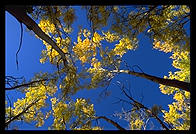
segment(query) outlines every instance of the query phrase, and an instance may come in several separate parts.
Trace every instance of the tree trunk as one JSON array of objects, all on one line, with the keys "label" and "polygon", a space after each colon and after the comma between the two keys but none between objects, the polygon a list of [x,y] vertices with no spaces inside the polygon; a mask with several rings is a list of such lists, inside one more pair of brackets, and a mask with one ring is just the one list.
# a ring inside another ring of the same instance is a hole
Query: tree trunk
[{"label": "tree trunk", "polygon": [[174,80],[161,78],[154,76],[143,73],[136,72],[128,70],[114,70],[110,72],[117,73],[126,73],[132,75],[133,75],[147,79],[160,84],[173,87],[179,88],[186,91],[190,92],[190,83],[185,82],[177,80]]},{"label": "tree trunk", "polygon": [[19,22],[24,24],[26,25],[28,29],[32,30],[38,37],[45,41],[55,49],[61,56],[63,60],[65,68],[67,66],[67,62],[65,54],[56,44],[49,36],[44,33],[34,20],[30,18],[27,14],[24,9],[24,7],[20,7],[18,6],[12,7],[8,6],[4,8],[6,9],[4,10],[6,10],[16,18]]}]

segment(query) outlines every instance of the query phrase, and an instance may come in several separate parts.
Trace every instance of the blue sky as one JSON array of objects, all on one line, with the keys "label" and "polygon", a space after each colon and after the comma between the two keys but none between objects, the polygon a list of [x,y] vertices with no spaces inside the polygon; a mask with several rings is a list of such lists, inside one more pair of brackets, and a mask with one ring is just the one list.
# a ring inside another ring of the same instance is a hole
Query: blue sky
[{"label": "blue sky", "polygon": [[[111,95],[105,98],[100,101],[97,101],[99,95],[104,88],[101,88],[89,91],[90,90],[80,90],[77,94],[73,96],[74,99],[80,97],[87,98],[91,98],[91,102],[94,103],[95,109],[98,116],[104,115],[111,119],[117,122],[126,129],[128,126],[127,122],[123,120],[118,120],[118,118],[111,116],[116,112],[121,112],[122,108],[122,103],[112,104],[118,100],[114,97],[125,98],[125,97],[121,92],[119,88],[115,85],[115,81],[123,81],[126,85],[130,84],[133,97],[137,100],[141,100],[141,95],[144,97],[142,102],[145,106],[150,107],[154,105],[154,104],[161,105],[164,109],[168,110],[167,104],[172,102],[172,96],[165,95],[161,93],[159,89],[159,85],[148,80],[141,78],[125,74],[121,74],[115,77],[108,88],[109,91],[111,91]],[[22,46],[20,51],[18,55],[19,66],[19,70],[16,69],[16,53],[18,49],[19,45],[20,33],[20,24],[13,16],[6,12],[6,20],[5,24],[6,38],[6,48],[5,52],[6,56],[6,62],[5,66],[6,72],[6,76],[10,75],[15,77],[19,77],[24,76],[26,80],[30,80],[34,75],[36,73],[41,71],[44,72],[54,72],[56,68],[55,66],[51,65],[47,62],[46,64],[41,64],[39,61],[41,50],[45,47],[40,40],[26,31],[26,28],[23,24],[23,29],[24,29]],[[125,54],[123,58],[131,66],[136,65],[140,66],[145,73],[156,76],[161,77],[168,74],[169,71],[175,71],[171,64],[172,64],[172,60],[170,59],[171,53],[167,53],[161,52],[157,50],[152,49],[152,42],[146,37],[140,34],[139,39],[139,45],[136,51],[130,51]],[[84,29],[89,27],[86,22],[85,15],[78,9],[80,15],[77,16],[77,21],[73,25],[74,29],[72,37],[76,40],[78,24],[82,25]],[[42,128],[36,128],[31,125],[24,123],[18,122],[11,124],[11,127],[18,124],[19,129],[26,130],[38,129],[45,130],[52,124],[51,117],[45,124]],[[12,101],[12,103],[18,99],[24,96],[24,95],[18,92],[13,90],[14,91],[7,91],[6,93]],[[111,130],[112,129],[117,129],[105,121],[99,121],[105,129]],[[160,125],[155,121],[155,125],[158,125],[153,129],[159,129]],[[124,105],[125,108],[130,106]]]}]

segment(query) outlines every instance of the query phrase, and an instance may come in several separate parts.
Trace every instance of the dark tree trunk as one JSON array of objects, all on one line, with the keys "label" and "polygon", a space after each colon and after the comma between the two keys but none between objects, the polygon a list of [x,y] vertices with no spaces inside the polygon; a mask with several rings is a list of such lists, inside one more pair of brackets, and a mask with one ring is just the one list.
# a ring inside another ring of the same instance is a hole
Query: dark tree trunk
[{"label": "dark tree trunk", "polygon": [[166,79],[150,75],[149,75],[145,73],[141,73],[128,70],[113,70],[115,71],[111,71],[117,73],[117,72],[121,73],[125,73],[136,76],[144,78],[150,80],[154,82],[168,86],[179,88],[186,91],[190,92],[190,83],[177,80]]},{"label": "dark tree trunk", "polygon": [[6,10],[16,18],[19,22],[24,24],[26,25],[28,29],[32,30],[38,37],[45,41],[55,49],[61,56],[63,60],[65,68],[67,66],[67,62],[65,54],[56,44],[49,36],[44,33],[34,20],[30,18],[27,14],[25,10],[25,7],[16,6],[14,7],[7,6],[9,7],[5,7],[5,11]]}]

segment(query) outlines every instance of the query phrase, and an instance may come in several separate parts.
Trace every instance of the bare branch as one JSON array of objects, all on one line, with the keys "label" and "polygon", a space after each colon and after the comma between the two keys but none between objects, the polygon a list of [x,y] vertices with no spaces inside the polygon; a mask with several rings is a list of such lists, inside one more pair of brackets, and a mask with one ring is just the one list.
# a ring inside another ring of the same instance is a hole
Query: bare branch
[{"label": "bare branch", "polygon": [[114,126],[120,130],[127,130],[125,129],[119,125],[119,124],[108,118],[104,116],[99,116],[94,119],[103,119],[110,123]]},{"label": "bare branch", "polygon": [[134,106],[136,106],[136,107],[145,109],[146,111],[152,115],[152,117],[153,117],[161,124],[164,129],[169,130],[169,129],[159,117],[155,114],[148,108],[139,102],[134,99],[126,93],[124,89],[121,89],[125,95],[127,97],[132,101],[134,102]]},{"label": "bare branch", "polygon": [[22,23],[20,23],[21,28],[21,32],[20,41],[19,47],[16,54],[16,59],[17,71],[18,69],[18,54],[20,50],[22,45],[23,31]]},{"label": "bare branch", "polygon": [[190,83],[177,80],[166,79],[150,75],[149,75],[145,73],[141,73],[128,70],[114,70],[110,72],[113,73],[125,73],[136,76],[144,78],[152,81],[156,83],[162,84],[168,86],[179,88],[186,91],[190,92]]},{"label": "bare branch", "polygon": [[43,80],[32,81],[28,83],[23,84],[12,87],[8,88],[5,88],[5,90],[12,90],[17,88],[26,87],[30,86],[36,83],[48,80],[49,79],[41,79]]}]

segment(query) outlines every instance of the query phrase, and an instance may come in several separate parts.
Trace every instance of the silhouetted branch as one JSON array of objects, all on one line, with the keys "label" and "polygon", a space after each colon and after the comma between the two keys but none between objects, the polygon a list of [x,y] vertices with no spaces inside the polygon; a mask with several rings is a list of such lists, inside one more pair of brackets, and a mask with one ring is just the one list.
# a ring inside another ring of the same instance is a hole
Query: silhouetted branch
[{"label": "silhouetted branch", "polygon": [[20,23],[21,28],[21,32],[20,41],[19,47],[16,54],[16,59],[17,71],[18,69],[18,54],[20,50],[22,45],[23,31],[22,23]]},{"label": "silhouetted branch", "polygon": [[13,7],[9,6],[4,9],[6,10],[16,18],[19,22],[24,24],[26,25],[28,29],[32,30],[38,37],[45,41],[55,49],[61,56],[62,57],[65,68],[67,68],[67,64],[68,64],[65,53],[62,51],[50,37],[44,33],[34,20],[29,17],[26,13],[24,9],[24,7],[19,7],[17,6]]},{"label": "silhouetted branch", "polygon": [[128,70],[114,70],[110,72],[113,73],[125,73],[136,76],[144,78],[160,84],[173,87],[179,88],[186,91],[190,92],[190,83],[177,80],[166,79],[150,75],[149,75],[145,73],[141,73]]},{"label": "silhouetted branch", "polygon": [[119,124],[108,118],[104,116],[99,116],[94,119],[103,119],[110,123],[114,126],[120,130],[127,130],[125,129],[119,125]]},{"label": "silhouetted branch", "polygon": [[33,85],[35,83],[36,83],[48,80],[49,79],[41,79],[43,80],[32,81],[28,83],[23,84],[12,87],[9,88],[5,88],[5,90],[12,90],[17,88],[26,87]]},{"label": "silhouetted branch", "polygon": [[39,98],[38,100],[37,100],[33,102],[28,106],[20,113],[15,116],[11,119],[6,122],[5,123],[5,127],[7,127],[10,123],[18,118],[22,115],[30,108],[40,100]]},{"label": "silhouetted branch", "polygon": [[123,88],[121,88],[121,89],[125,95],[127,97],[132,101],[134,102],[134,106],[136,106],[136,107],[145,109],[151,116],[152,114],[152,118],[153,117],[161,124],[164,129],[169,130],[169,129],[159,117],[148,108],[139,102],[137,101],[127,94]]}]

